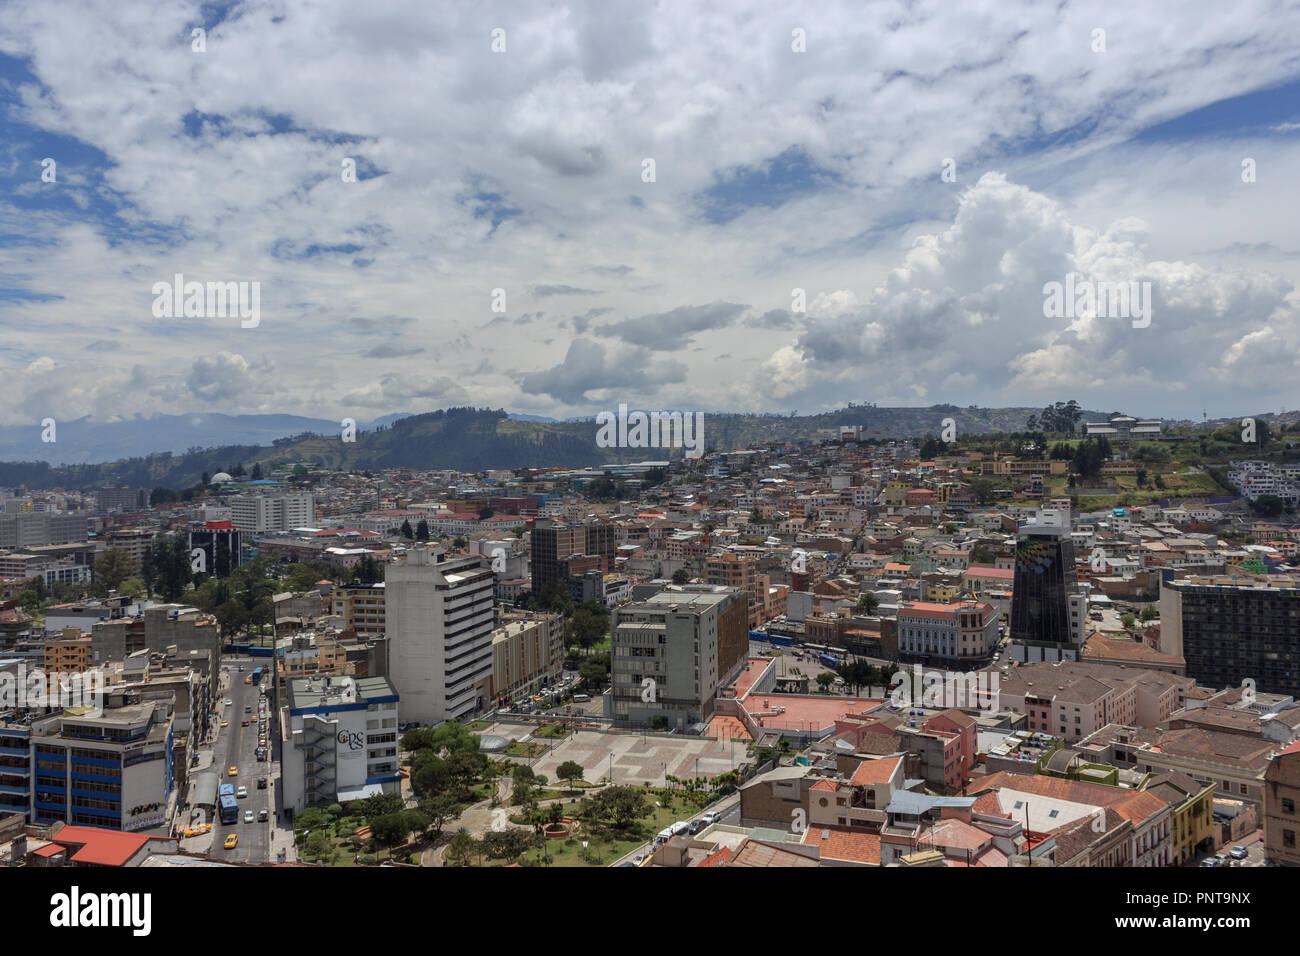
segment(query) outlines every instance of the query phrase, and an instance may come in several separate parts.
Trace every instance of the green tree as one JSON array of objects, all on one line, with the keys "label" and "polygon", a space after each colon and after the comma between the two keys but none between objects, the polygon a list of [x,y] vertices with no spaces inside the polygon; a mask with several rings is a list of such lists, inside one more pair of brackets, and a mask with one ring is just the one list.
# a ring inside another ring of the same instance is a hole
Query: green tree
[{"label": "green tree", "polygon": [[857,610],[861,611],[868,615],[874,614],[880,604],[879,600],[873,592],[863,592],[860,596],[857,605]]},{"label": "green tree", "polygon": [[123,581],[135,572],[134,564],[127,552],[119,548],[109,548],[94,564],[94,580],[99,589],[105,594],[112,590],[116,590]]},{"label": "green tree", "polygon": [[558,779],[563,780],[572,785],[574,781],[581,780],[584,774],[584,767],[575,761],[570,760],[562,763],[556,768],[556,775]]},{"label": "green tree", "polygon": [[414,540],[414,532],[410,523],[409,519],[403,521],[401,528],[401,533],[402,537],[408,540]]},{"label": "green tree", "polygon": [[428,541],[430,535],[428,521],[422,517],[417,524],[415,534],[416,540],[423,541]]}]

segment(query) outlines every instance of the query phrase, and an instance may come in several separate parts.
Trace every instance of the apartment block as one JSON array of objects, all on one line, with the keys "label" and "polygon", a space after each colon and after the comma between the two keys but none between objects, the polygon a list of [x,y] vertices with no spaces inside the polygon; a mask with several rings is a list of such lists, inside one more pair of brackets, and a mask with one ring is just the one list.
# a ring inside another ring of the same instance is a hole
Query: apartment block
[{"label": "apartment block", "polygon": [[309,493],[283,495],[251,495],[237,496],[230,499],[231,519],[235,528],[247,533],[259,533],[288,531],[296,528],[314,526],[316,521],[315,502],[313,495]]},{"label": "apartment block", "polygon": [[387,566],[385,585],[385,616],[390,658],[389,672],[402,699],[402,721],[430,724],[471,715],[487,705],[491,695],[494,576],[489,563],[480,556],[455,556],[440,548],[418,546],[408,551],[404,562]]},{"label": "apartment block", "polygon": [[1218,688],[1241,685],[1244,680],[1252,680],[1257,691],[1300,696],[1300,581],[1292,577],[1272,576],[1265,582],[1235,580],[1229,577],[1192,578],[1163,582],[1160,593],[1160,651],[1185,659],[1187,673],[1201,683]]},{"label": "apartment block", "polygon": [[493,664],[490,696],[497,700],[527,695],[558,680],[562,673],[564,656],[563,619],[559,615],[539,613],[506,615],[503,623],[492,631]]},{"label": "apartment block", "polygon": [[1296,812],[1300,800],[1300,740],[1276,753],[1272,758],[1265,773],[1264,804],[1264,835],[1267,859],[1272,862],[1290,866],[1300,866],[1300,844],[1296,841],[1300,830],[1300,813]]},{"label": "apartment block", "polygon": [[710,585],[671,586],[650,597],[615,610],[612,619],[612,677],[615,720],[638,726],[664,724],[682,729],[710,719],[718,690],[740,670],[748,649],[748,594],[742,590]]}]

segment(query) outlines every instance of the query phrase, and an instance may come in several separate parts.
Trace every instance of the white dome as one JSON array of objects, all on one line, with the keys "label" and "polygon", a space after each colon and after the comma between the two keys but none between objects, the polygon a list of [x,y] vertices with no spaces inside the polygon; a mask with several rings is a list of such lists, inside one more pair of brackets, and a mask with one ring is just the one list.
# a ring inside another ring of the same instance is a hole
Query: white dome
[{"label": "white dome", "polygon": [[210,483],[212,484],[216,484],[232,482],[234,479],[227,473],[223,472],[219,472],[211,478]]}]

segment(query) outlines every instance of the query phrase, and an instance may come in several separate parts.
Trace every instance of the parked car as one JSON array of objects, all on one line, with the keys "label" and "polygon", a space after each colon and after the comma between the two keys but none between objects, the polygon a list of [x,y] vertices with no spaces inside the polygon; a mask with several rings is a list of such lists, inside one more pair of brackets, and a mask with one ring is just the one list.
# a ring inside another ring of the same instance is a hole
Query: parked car
[{"label": "parked car", "polygon": [[702,815],[701,820],[707,825],[712,825],[718,823],[721,819],[721,814],[713,810]]},{"label": "parked car", "polygon": [[267,789],[267,779],[264,777],[258,779],[257,784],[258,789]]},{"label": "parked car", "polygon": [[1243,860],[1248,858],[1248,851],[1244,846],[1234,845],[1229,852],[1230,856],[1238,860]]}]

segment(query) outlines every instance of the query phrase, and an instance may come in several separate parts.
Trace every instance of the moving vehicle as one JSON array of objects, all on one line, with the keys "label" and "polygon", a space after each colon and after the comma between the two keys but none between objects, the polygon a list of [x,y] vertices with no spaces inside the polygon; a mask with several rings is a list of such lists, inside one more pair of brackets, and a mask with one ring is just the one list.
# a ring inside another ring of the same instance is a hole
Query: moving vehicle
[{"label": "moving vehicle", "polygon": [[238,834],[231,833],[225,838],[224,845],[224,849],[232,849],[236,848],[238,841]]},{"label": "moving vehicle", "polygon": [[258,779],[257,784],[258,789],[267,789],[267,779],[264,777]]},{"label": "moving vehicle", "polygon": [[234,823],[237,819],[238,809],[233,784],[220,784],[218,801],[219,821],[224,824]]},{"label": "moving vehicle", "polygon": [[228,698],[223,701],[225,706],[233,706],[233,700],[232,700]]},{"label": "moving vehicle", "polygon": [[244,671],[244,667],[241,663],[238,667],[238,672],[242,672]]},{"label": "moving vehicle", "polygon": [[228,768],[228,776],[238,776],[238,766],[233,765]]},{"label": "moving vehicle", "polygon": [[250,683],[260,683],[265,671],[264,667],[258,666],[260,667],[255,668],[250,676]]},{"label": "moving vehicle", "polygon": [[1230,848],[1229,855],[1233,858],[1239,860],[1247,859],[1248,855],[1248,852],[1244,846],[1236,845]]},{"label": "moving vehicle", "polygon": [[590,695],[583,693],[573,695],[573,701],[580,703],[584,703],[590,701]]},{"label": "moving vehicle", "polygon": [[247,786],[239,786],[236,795],[238,799],[242,799],[248,796]]},{"label": "moving vehicle", "polygon": [[258,818],[258,822],[266,822],[268,819],[268,813],[267,809],[263,809],[259,811]]},{"label": "moving vehicle", "polygon": [[721,814],[713,810],[702,815],[701,820],[707,825],[712,825],[718,823],[721,819]]},{"label": "moving vehicle", "polygon": [[228,721],[224,720],[223,719],[220,723],[220,728],[224,728],[228,727]]},{"label": "moving vehicle", "polygon": [[254,814],[252,810],[247,810],[244,814],[243,821],[246,824],[251,824],[254,820]]},{"label": "moving vehicle", "polygon": [[246,676],[244,680],[244,684],[249,686],[252,682],[251,676]]},{"label": "moving vehicle", "polygon": [[184,832],[185,837],[192,837],[204,835],[210,832],[212,828],[211,824],[204,823],[195,827],[187,828]]}]

